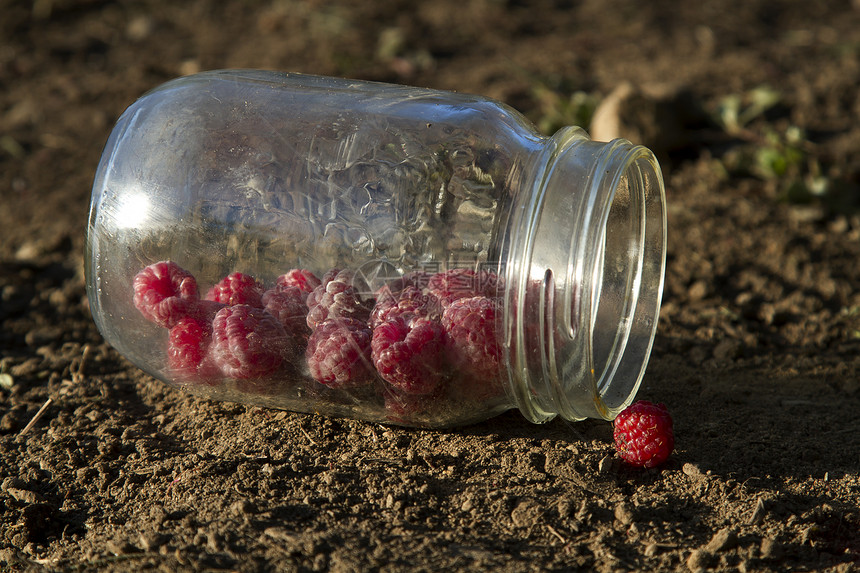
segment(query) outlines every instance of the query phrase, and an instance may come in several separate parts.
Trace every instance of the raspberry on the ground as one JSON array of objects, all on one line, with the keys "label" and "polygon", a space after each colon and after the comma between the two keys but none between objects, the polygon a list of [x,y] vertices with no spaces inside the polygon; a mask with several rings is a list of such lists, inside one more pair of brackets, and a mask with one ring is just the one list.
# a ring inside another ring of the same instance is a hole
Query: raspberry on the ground
[{"label": "raspberry on the ground", "polygon": [[182,318],[188,315],[189,310],[199,298],[197,283],[194,277],[187,271],[172,261],[160,261],[144,268],[133,278],[133,303],[145,318],[163,327],[171,328]]},{"label": "raspberry on the ground", "polygon": [[621,412],[614,421],[614,439],[616,448],[622,458],[632,465],[642,467],[654,467],[663,463],[668,459],[674,448],[673,420],[664,404],[656,404],[643,400],[631,405]]},{"label": "raspberry on the ground", "polygon": [[240,304],[226,307],[217,313],[213,321],[212,343],[209,348],[215,363],[226,376],[237,379],[243,379],[267,376],[275,372],[284,360],[296,352],[280,321],[264,310],[246,305]]},{"label": "raspberry on the ground", "polygon": [[382,378],[393,387],[407,394],[424,395],[433,393],[444,378],[444,338],[441,323],[437,320],[421,318],[408,322],[400,317],[380,324],[373,329],[372,342],[372,356],[374,365]]},{"label": "raspberry on the ground", "polygon": [[334,269],[325,275],[320,286],[316,287],[313,292],[309,294],[306,302],[308,307],[307,324],[311,329],[315,329],[323,322],[329,319],[340,318],[350,318],[365,322],[369,319],[370,307],[362,301],[354,283],[356,279],[352,271]]},{"label": "raspberry on the ground", "polygon": [[311,332],[306,322],[308,310],[305,300],[307,295],[299,287],[279,285],[266,291],[262,297],[262,301],[264,309],[278,319],[287,333],[299,347],[303,349]]},{"label": "raspberry on the ground", "polygon": [[461,377],[472,378],[468,382],[470,388],[479,393],[475,398],[482,398],[481,394],[492,395],[497,394],[500,389],[500,367],[501,353],[496,334],[496,319],[499,311],[497,302],[493,299],[482,296],[456,299],[445,310],[442,317],[442,323],[445,330],[446,353],[454,377],[452,387],[457,386]]},{"label": "raspberry on the ground", "polygon": [[292,269],[276,279],[276,286],[281,287],[297,287],[306,295],[310,293],[317,287],[321,285],[321,280],[309,270],[303,269]]},{"label": "raspberry on the ground", "polygon": [[261,299],[263,292],[263,288],[261,284],[251,276],[240,272],[234,272],[227,276],[209,290],[206,296],[207,300],[218,302],[232,306],[232,305],[245,304],[257,308],[262,308],[262,303]]},{"label": "raspberry on the ground", "polygon": [[463,268],[456,268],[450,270],[437,273],[429,278],[426,289],[430,293],[434,295],[441,301],[442,305],[446,307],[454,301],[463,298],[468,298],[481,295],[488,297],[496,297],[500,278],[493,272],[484,270],[479,271]]},{"label": "raspberry on the ground", "polygon": [[441,318],[442,307],[438,298],[431,294],[426,294],[414,286],[408,286],[398,291],[389,290],[384,287],[378,291],[375,305],[371,312],[369,321],[372,327],[400,318],[408,322],[414,319],[424,318],[437,319]]},{"label": "raspberry on the ground", "polygon": [[347,388],[362,385],[370,381],[374,375],[371,359],[371,331],[365,322],[350,318],[335,318],[321,322],[310,336],[305,354],[311,376],[319,382],[333,388]]},{"label": "raspberry on the ground", "polygon": [[207,351],[210,344],[212,331],[211,324],[189,316],[179,320],[169,331],[167,350],[168,365],[173,375],[182,382],[193,383],[214,384],[217,374],[217,369],[207,355]]}]

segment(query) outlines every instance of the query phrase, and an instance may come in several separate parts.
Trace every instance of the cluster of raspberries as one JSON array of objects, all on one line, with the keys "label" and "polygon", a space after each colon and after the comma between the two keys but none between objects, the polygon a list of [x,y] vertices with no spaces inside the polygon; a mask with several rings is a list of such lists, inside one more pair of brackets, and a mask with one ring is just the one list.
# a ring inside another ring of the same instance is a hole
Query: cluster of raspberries
[{"label": "cluster of raspberries", "polygon": [[350,270],[331,269],[320,279],[308,270],[294,269],[279,277],[268,289],[253,277],[235,271],[200,296],[195,277],[172,261],[161,261],[142,269],[133,280],[134,304],[145,318],[169,330],[166,353],[168,365],[175,379],[188,383],[215,385],[226,379],[236,380],[245,391],[265,392],[288,369],[301,370],[302,361],[315,382],[334,389],[353,389],[376,385],[388,409],[403,417],[445,397],[450,400],[482,400],[503,394],[499,377],[500,349],[495,329],[499,311],[497,274],[460,268],[437,273],[413,272],[387,284],[368,297],[369,287]]}]

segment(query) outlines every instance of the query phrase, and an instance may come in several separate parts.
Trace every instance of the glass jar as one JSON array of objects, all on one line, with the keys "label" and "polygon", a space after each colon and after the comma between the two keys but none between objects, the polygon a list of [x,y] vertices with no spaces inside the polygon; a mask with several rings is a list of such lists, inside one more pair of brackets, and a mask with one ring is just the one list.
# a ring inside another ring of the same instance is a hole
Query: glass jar
[{"label": "glass jar", "polygon": [[635,397],[655,336],[665,265],[665,195],[660,169],[651,151],[626,141],[594,142],[579,128],[567,127],[545,138],[517,111],[485,97],[369,82],[260,71],[210,71],[173,80],[144,95],[123,113],[107,143],[94,182],[88,230],[86,266],[88,294],[95,322],[106,340],[140,369],[169,384],[209,398],[404,425],[442,427],[471,423],[516,407],[530,420],[612,418]]}]

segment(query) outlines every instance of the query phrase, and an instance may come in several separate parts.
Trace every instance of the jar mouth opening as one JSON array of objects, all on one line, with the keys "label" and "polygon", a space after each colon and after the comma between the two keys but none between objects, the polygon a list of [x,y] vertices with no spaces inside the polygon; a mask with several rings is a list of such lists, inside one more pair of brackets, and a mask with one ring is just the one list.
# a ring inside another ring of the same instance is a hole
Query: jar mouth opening
[{"label": "jar mouth opening", "polygon": [[592,418],[612,419],[633,400],[643,376],[654,340],[665,272],[666,221],[664,188],[659,166],[651,151],[621,139],[608,143],[593,142],[578,128],[566,128],[551,139],[555,145],[544,172],[536,180],[536,196],[519,239],[511,247],[506,298],[506,319],[512,320],[509,338],[513,398],[521,411],[532,421],[545,421],[557,415],[569,420]]},{"label": "jar mouth opening", "polygon": [[588,296],[584,298],[580,321],[589,334],[584,340],[591,346],[586,355],[591,361],[591,372],[596,394],[595,407],[603,418],[612,419],[633,400],[643,378],[655,337],[665,271],[665,209],[660,172],[653,155],[642,147],[623,149],[624,143],[618,143],[618,150],[625,154],[608,183],[611,194],[604,213],[600,213],[584,246],[585,252],[594,248],[594,255],[584,259],[594,263],[583,279],[583,286],[590,284]]}]

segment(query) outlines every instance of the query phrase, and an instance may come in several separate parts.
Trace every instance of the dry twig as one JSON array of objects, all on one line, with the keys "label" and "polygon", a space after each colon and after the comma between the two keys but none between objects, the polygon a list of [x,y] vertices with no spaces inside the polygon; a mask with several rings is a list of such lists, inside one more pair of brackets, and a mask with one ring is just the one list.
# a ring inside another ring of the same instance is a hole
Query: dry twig
[{"label": "dry twig", "polygon": [[18,436],[24,436],[35,424],[42,416],[47,409],[53,402],[53,398],[48,398],[46,401],[36,413],[26,426],[22,430]]}]

